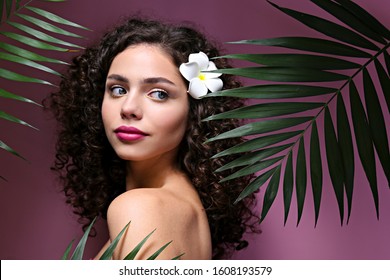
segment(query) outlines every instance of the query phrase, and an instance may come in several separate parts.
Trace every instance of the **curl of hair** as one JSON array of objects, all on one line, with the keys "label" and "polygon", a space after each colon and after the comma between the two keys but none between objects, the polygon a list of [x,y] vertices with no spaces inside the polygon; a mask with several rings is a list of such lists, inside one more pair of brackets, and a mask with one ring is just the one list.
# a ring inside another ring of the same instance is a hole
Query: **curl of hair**
[{"label": "curl of hair", "polygon": [[[80,221],[86,225],[95,217],[101,215],[104,219],[109,205],[114,198],[125,191],[125,162],[117,156],[106,138],[101,116],[101,109],[106,77],[113,58],[129,46],[139,44],[152,44],[160,47],[170,55],[177,66],[188,60],[189,54],[203,51],[210,57],[220,56],[218,49],[199,32],[195,28],[188,26],[167,24],[149,19],[131,18],[104,35],[100,42],[93,47],[87,48],[84,53],[74,58],[67,72],[62,79],[58,92],[53,93],[45,100],[45,104],[51,111],[59,123],[55,162],[52,169],[56,171],[63,185],[63,190],[67,198],[67,202],[74,207],[74,212],[80,216]],[[231,119],[205,122],[201,120],[209,116],[239,107],[242,103],[241,99],[233,98],[216,97],[197,100],[190,98],[190,109],[186,135],[182,141],[178,162],[180,167],[187,175],[198,192],[208,217],[212,237],[213,251],[213,259],[228,258],[232,252],[246,247],[247,243],[243,238],[244,232],[256,232],[257,219],[253,211],[255,197],[254,193],[233,206],[234,201],[250,181],[251,175],[220,183],[226,172],[213,172],[238,156],[233,156],[210,159],[215,154],[242,142],[242,139],[236,138],[203,143],[208,139],[238,126],[240,122]],[[237,88],[240,84],[233,76],[223,75],[224,89]],[[226,59],[217,59],[213,61],[219,69],[231,67]]]}]

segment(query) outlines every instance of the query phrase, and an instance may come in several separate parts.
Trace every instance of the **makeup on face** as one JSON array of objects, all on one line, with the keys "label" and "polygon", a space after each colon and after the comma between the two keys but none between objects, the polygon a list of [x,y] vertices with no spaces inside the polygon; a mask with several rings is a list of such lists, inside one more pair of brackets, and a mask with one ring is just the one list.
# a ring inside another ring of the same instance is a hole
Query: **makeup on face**
[{"label": "makeup on face", "polygon": [[128,142],[140,140],[148,136],[148,134],[134,127],[130,126],[121,126],[117,128],[114,131],[116,135],[119,140],[125,142],[130,141]]},{"label": "makeup on face", "polygon": [[119,157],[129,161],[140,161],[161,158],[161,155],[170,154],[174,155],[185,134],[189,109],[187,86],[178,69],[169,55],[158,47],[142,44],[127,48],[114,58],[107,76],[105,93],[102,106],[102,118],[108,140]]}]

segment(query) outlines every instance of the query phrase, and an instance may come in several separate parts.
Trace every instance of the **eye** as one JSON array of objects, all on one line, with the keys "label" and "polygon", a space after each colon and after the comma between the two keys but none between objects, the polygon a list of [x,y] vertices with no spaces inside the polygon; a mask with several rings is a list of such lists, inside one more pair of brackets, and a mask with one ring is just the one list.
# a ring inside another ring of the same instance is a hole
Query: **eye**
[{"label": "eye", "polygon": [[154,100],[160,101],[164,101],[164,100],[168,99],[169,96],[167,92],[161,89],[157,89],[148,93],[148,97]]},{"label": "eye", "polygon": [[116,96],[121,96],[127,93],[126,89],[122,88],[124,87],[118,86],[112,86],[110,89],[111,95]]}]

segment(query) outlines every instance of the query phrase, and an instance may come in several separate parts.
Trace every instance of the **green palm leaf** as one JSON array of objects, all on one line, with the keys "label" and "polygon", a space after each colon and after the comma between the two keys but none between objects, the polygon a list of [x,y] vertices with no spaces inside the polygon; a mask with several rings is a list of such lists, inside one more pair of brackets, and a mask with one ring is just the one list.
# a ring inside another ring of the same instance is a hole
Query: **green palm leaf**
[{"label": "green palm leaf", "polygon": [[[300,12],[290,9],[281,7],[268,1],[272,5],[286,14],[298,20],[309,27],[314,29],[324,34],[333,38],[355,46],[376,51],[378,47],[370,41],[354,31],[340,25],[324,19],[308,14]],[[335,9],[333,7],[332,11]]]},{"label": "green palm leaf", "polygon": [[40,55],[22,48],[2,42],[0,42],[0,48],[4,49],[10,53],[15,54],[21,57],[34,61],[47,62],[52,63],[65,64],[65,65],[69,63],[67,63],[57,59],[54,59]]},{"label": "green palm leaf", "polygon": [[324,106],[324,103],[304,102],[282,102],[278,103],[265,103],[254,105],[244,107],[233,110],[215,115],[208,117],[204,121],[225,119],[232,118],[242,119],[261,118],[279,116],[297,113],[322,107]]},{"label": "green palm leaf", "polygon": [[136,246],[124,259],[125,260],[134,260],[136,256],[142,247],[155,231],[157,229],[155,229],[150,233],[137,245]]},{"label": "green palm leaf", "polygon": [[[39,8],[38,8],[31,6],[25,6],[25,8],[53,22],[54,23],[56,23],[70,26],[71,27],[79,28],[80,29],[89,30],[89,29],[78,24],[67,20],[57,15]],[[54,2],[63,2],[61,1],[51,1]]]},{"label": "green palm leaf", "polygon": [[9,114],[5,112],[0,110],[0,118],[13,122],[18,123],[22,125],[24,125],[37,130],[37,128],[29,124],[24,121],[20,120],[20,119]]},{"label": "green palm leaf", "polygon": [[386,49],[383,53],[384,55],[386,66],[388,74],[390,73],[390,55],[389,55],[387,50]]},{"label": "green palm leaf", "polygon": [[74,240],[73,239],[67,247],[62,257],[61,256],[61,260],[68,260],[70,252],[72,248]]},{"label": "green palm leaf", "polygon": [[[149,257],[147,260],[155,260],[169,245],[173,242],[171,241],[169,242],[164,245]],[[175,256],[175,260],[177,258],[181,258],[179,257],[183,255],[181,255],[176,257]]]},{"label": "green palm leaf", "polygon": [[[95,217],[86,230],[83,235],[75,249],[70,259],[73,260],[82,260],[87,240],[90,232],[97,218]],[[65,255],[64,256],[65,258]]]},{"label": "green palm leaf", "polygon": [[19,95],[14,94],[2,89],[0,89],[0,97],[12,99],[16,100],[33,104],[39,106],[43,106],[35,102],[34,101],[27,98],[25,98]]},{"label": "green palm leaf", "polygon": [[258,64],[267,65],[265,66],[284,67],[287,63],[291,67],[298,67],[325,70],[352,69],[361,67],[359,64],[345,60],[326,56],[311,55],[305,54],[234,54],[232,55],[226,55],[221,57],[225,58],[229,58],[236,59],[253,62]]},{"label": "green palm leaf", "polygon": [[[236,203],[243,199],[249,195],[257,191],[261,186],[265,184],[268,179],[275,173],[277,167],[272,168],[274,169],[269,170],[261,175],[259,176],[248,185],[240,194],[234,203]],[[266,217],[262,217],[263,219]]]},{"label": "green palm leaf", "polygon": [[204,98],[220,96],[245,98],[266,99],[294,98],[301,97],[306,97],[323,95],[333,93],[337,91],[337,89],[329,87],[312,86],[306,85],[282,84],[269,85],[259,85],[253,86],[243,87],[236,89],[231,89],[207,94]]},{"label": "green palm leaf", "polygon": [[[86,230],[77,245],[70,259],[73,260],[82,260],[83,258],[86,243],[89,237],[89,234],[93,226],[96,221],[97,217],[95,217]],[[112,259],[113,254],[119,242],[123,235],[129,227],[130,222],[124,226],[124,227],[103,253],[99,260],[108,260]],[[154,230],[144,238],[124,259],[127,260],[133,260],[142,247],[154,232]],[[172,240],[164,245],[151,255],[147,260],[153,260],[157,258],[172,242]],[[74,240],[72,240],[66,249],[61,259],[64,260],[68,260],[69,256]],[[181,258],[182,254],[174,258],[175,259]]]},{"label": "green palm leaf", "polygon": [[[363,21],[352,12],[348,8],[348,10],[344,7],[338,4],[331,1],[315,0],[310,0],[332,15],[349,26],[353,29],[370,38],[382,44],[386,44],[386,41],[379,34],[374,31],[376,29],[371,29],[369,24],[367,22]],[[351,6],[348,7],[351,8]]]},{"label": "green palm leaf", "polygon": [[387,136],[385,122],[380,103],[375,87],[369,73],[366,68],[363,71],[364,90],[364,94],[367,111],[368,120],[371,133],[374,145],[381,163],[384,171],[387,176],[388,181],[390,181],[390,165],[389,142]]},{"label": "green palm leaf", "polygon": [[72,251],[72,248],[74,240],[73,240],[69,243],[68,247],[66,247],[65,251],[61,258],[61,260],[65,260],[69,259],[69,254],[71,249]]},{"label": "green palm leaf", "polygon": [[263,220],[267,214],[272,204],[276,197],[278,191],[280,178],[280,172],[281,168],[282,167],[278,166],[272,176],[265,192],[261,216],[261,220]]},{"label": "green palm leaf", "polygon": [[280,38],[276,38],[253,40],[243,40],[230,43],[237,44],[251,44],[267,46],[271,46],[288,48],[290,49],[307,51],[324,54],[329,54],[341,56],[354,57],[362,57],[368,58],[372,56],[370,54],[357,48],[341,43],[324,39],[313,38],[303,37],[282,37]]},{"label": "green palm leaf", "polygon": [[294,179],[293,174],[293,163],[292,159],[293,157],[293,153],[294,152],[290,151],[287,161],[285,169],[284,177],[283,182],[283,191],[284,211],[284,224],[286,224],[290,209],[292,198],[294,183],[293,184]]},{"label": "green palm leaf", "polygon": [[[320,146],[317,126],[316,122],[313,122],[310,143],[310,174],[314,205],[315,213],[315,224],[317,224],[318,220],[321,201],[323,181],[322,163],[320,150]],[[292,185],[292,182],[289,184]],[[287,166],[286,171],[287,173]],[[292,161],[292,159],[289,160]],[[291,165],[293,164],[289,163]]]},{"label": "green palm leaf", "polygon": [[230,162],[216,170],[216,172],[219,172],[238,167],[243,166],[250,165],[260,161],[268,158],[292,146],[291,144],[284,144],[286,145],[277,146],[270,148],[257,151],[244,155]]},{"label": "green palm leaf", "polygon": [[41,64],[37,63],[22,57],[6,53],[0,52],[0,60],[6,60],[8,61],[18,63],[27,66],[47,72],[51,74],[57,75],[60,76],[61,74],[54,70]]},{"label": "green palm leaf", "polygon": [[[213,156],[215,158],[235,154],[245,153],[216,171],[235,170],[231,175],[227,174],[223,181],[254,173],[255,177],[238,197],[237,202],[266,185],[261,218],[263,221],[277,195],[278,184],[283,184],[284,211],[284,222],[286,223],[295,189],[298,211],[298,225],[302,216],[306,195],[306,188],[309,183],[312,188],[316,226],[319,218],[322,193],[327,188],[323,184],[324,171],[329,175],[339,210],[341,225],[346,215],[348,224],[351,213],[354,188],[355,165],[358,159],[363,167],[372,196],[376,211],[379,217],[379,201],[377,172],[383,172],[389,182],[390,164],[388,130],[385,120],[390,107],[390,81],[389,77],[390,61],[388,50],[390,46],[390,31],[370,14],[351,0],[311,0],[320,8],[336,20],[300,12],[268,2],[277,9],[329,38],[289,37],[243,40],[232,43],[253,45],[259,48],[263,46],[280,47],[292,50],[288,53],[263,54],[259,51],[253,54],[226,54],[225,58],[240,60],[246,63],[255,63],[261,66],[217,70],[217,72],[260,80],[263,84],[226,90],[209,94],[205,98],[220,96],[261,99],[271,99],[266,103],[251,105],[208,117],[205,121],[225,119],[257,119],[242,126],[209,139],[208,141],[216,141],[231,137],[252,136],[240,144],[229,148]],[[286,115],[292,122],[297,120],[297,116],[287,116],[299,112],[299,118],[306,119],[305,128],[297,130],[281,123],[287,120]],[[363,104],[354,80],[363,74]],[[380,82],[380,89],[374,85],[371,77],[375,72]],[[323,103],[318,103],[302,99],[321,96]],[[344,201],[346,197],[348,215],[344,214]],[[380,168],[375,165],[375,153],[379,158]],[[385,104],[380,104],[380,94],[384,95]],[[348,99],[349,108],[345,106],[344,99]],[[310,162],[306,162],[306,154],[309,154]],[[263,83],[264,81],[278,82],[274,84]],[[324,124],[320,126],[319,119],[324,119]],[[309,145],[305,145],[304,139],[309,139]],[[266,132],[272,132],[271,135],[261,136]],[[331,87],[327,86],[330,81]]]},{"label": "green palm leaf", "polygon": [[325,112],[325,119],[324,123],[325,137],[326,153],[328,165],[329,172],[335,193],[339,208],[340,217],[341,223],[343,223],[344,213],[344,200],[343,196],[344,192],[344,173],[340,151],[333,123],[328,107],[326,107]]},{"label": "green palm leaf", "polygon": [[6,17],[8,18],[10,15],[11,14],[12,2],[11,0],[5,0],[1,5],[1,13],[2,11],[1,16],[3,13],[3,7],[5,1],[6,11]]},{"label": "green palm leaf", "polygon": [[280,133],[276,135],[270,135],[257,138],[249,140],[245,142],[232,147],[213,156],[213,158],[246,152],[266,147],[282,142],[300,134],[304,131],[301,130],[300,130],[292,132]]},{"label": "green palm leaf", "polygon": [[53,84],[47,81],[42,80],[40,79],[34,78],[16,73],[15,72],[0,68],[0,77],[6,79],[19,82],[40,83],[39,84],[53,85]]},{"label": "green palm leaf", "polygon": [[0,1],[0,21],[3,15],[4,2],[2,1]]},{"label": "green palm leaf", "polygon": [[288,67],[253,67],[243,68],[221,69],[215,72],[233,75],[238,75],[244,77],[261,80],[271,81],[278,82],[322,82],[333,81],[346,80],[348,77],[342,74],[335,73],[321,70],[305,68],[292,68]]},{"label": "green palm leaf", "polygon": [[26,160],[26,159],[9,146],[2,141],[0,139],[0,148],[12,154],[21,158],[22,159]]},{"label": "green palm leaf", "polygon": [[18,13],[17,16],[23,18],[23,19],[32,23],[35,25],[44,29],[51,32],[67,36],[79,38],[81,38],[83,37],[79,35],[68,31],[58,27],[45,21],[39,19],[34,17]]},{"label": "green palm leaf", "polygon": [[108,248],[107,248],[99,259],[102,260],[110,260],[122,236],[129,226],[130,225],[130,221],[121,231],[111,243]]},{"label": "green palm leaf", "polygon": [[313,117],[297,117],[295,118],[290,118],[271,120],[265,120],[260,122],[250,123],[237,128],[217,136],[208,140],[209,141],[213,141],[230,138],[260,134],[270,132],[287,128],[301,124],[309,121],[313,119]]},{"label": "green palm leaf", "polygon": [[22,24],[20,24],[16,22],[10,22],[9,20],[8,24],[26,33],[31,35],[36,38],[47,42],[76,48],[81,48],[80,46],[61,40],[52,36],[46,34],[37,30]]},{"label": "green palm leaf", "polygon": [[[57,76],[61,74],[49,65],[43,65],[37,62],[43,62],[51,64],[68,64],[56,58],[56,52],[68,52],[83,48],[70,41],[59,39],[52,35],[59,34],[72,40],[83,37],[58,26],[65,25],[68,27],[89,30],[86,28],[42,9],[31,6],[31,0],[22,5],[20,0],[2,0],[0,3],[0,13],[1,19],[0,32],[0,60],[18,64],[21,71],[23,67],[38,69],[43,71],[40,77],[27,76],[18,72],[13,71],[4,67],[0,69],[0,78],[8,80],[15,83],[25,82],[30,83],[37,83],[47,85],[54,85],[46,79],[48,74]],[[30,103],[37,105],[37,103],[16,94],[2,85],[0,89],[0,98],[9,98]],[[1,112],[0,118],[13,121],[18,123],[32,127],[22,120],[16,118],[7,112]],[[0,147],[14,155],[21,156],[8,146],[4,144]],[[44,56],[40,53],[47,50],[54,51],[51,57]],[[21,13],[27,10],[46,20]],[[6,42],[1,39],[6,37],[10,39]],[[22,43],[25,47],[16,46]],[[33,28],[34,27],[41,28],[43,31]],[[19,23],[20,20],[25,21],[25,23]],[[54,3],[62,1],[49,1]],[[17,31],[10,32],[12,28]],[[57,46],[61,45],[66,47]]]},{"label": "green palm leaf", "polygon": [[379,80],[382,88],[382,92],[385,98],[387,106],[388,111],[390,112],[390,81],[389,77],[386,72],[381,63],[376,59],[375,60],[375,64],[376,70],[378,74]]},{"label": "green palm leaf", "polygon": [[360,99],[359,94],[355,85],[353,81],[350,84],[350,92],[351,108],[353,124],[355,131],[355,137],[360,158],[365,172],[371,188],[372,193],[375,203],[378,218],[379,217],[378,194],[377,186],[376,167],[374,151],[373,144],[371,136],[369,124],[365,113],[363,105]]},{"label": "green palm leaf", "polygon": [[184,253],[183,253],[171,259],[174,260],[178,260],[184,255],[186,254]]},{"label": "green palm leaf", "polygon": [[283,157],[277,157],[272,159],[264,160],[259,162],[243,168],[236,172],[226,177],[219,182],[224,182],[230,180],[240,177],[252,174],[265,169],[283,159]]},{"label": "green palm leaf", "polygon": [[295,181],[298,210],[298,216],[297,225],[298,225],[300,221],[302,216],[306,193],[307,185],[307,176],[305,152],[304,138],[302,136],[299,143],[298,155],[297,153],[296,174]]},{"label": "green palm leaf", "polygon": [[5,32],[1,31],[0,34],[24,44],[25,44],[30,47],[36,48],[44,50],[56,51],[63,52],[67,52],[71,51],[67,48],[58,47],[26,36],[22,35],[12,32]]},{"label": "green palm leaf", "polygon": [[334,0],[337,2],[342,5],[345,9],[352,13],[357,17],[355,18],[361,19],[361,23],[362,22],[369,26],[370,29],[379,34],[388,40],[390,40],[390,31],[372,15],[358,5],[353,2],[354,1],[346,0]]},{"label": "green palm leaf", "polygon": [[345,190],[347,198],[348,208],[348,222],[350,217],[352,206],[352,200],[354,185],[354,167],[355,169],[354,157],[353,144],[351,132],[351,128],[349,122],[345,105],[343,99],[342,95],[337,95],[337,130],[339,149],[343,164]]}]

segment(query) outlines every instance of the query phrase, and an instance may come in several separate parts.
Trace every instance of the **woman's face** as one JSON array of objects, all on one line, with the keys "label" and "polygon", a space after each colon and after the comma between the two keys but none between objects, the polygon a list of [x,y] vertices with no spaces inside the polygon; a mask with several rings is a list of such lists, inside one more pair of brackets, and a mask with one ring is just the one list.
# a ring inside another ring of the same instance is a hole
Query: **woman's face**
[{"label": "woman's face", "polygon": [[158,46],[143,44],[129,47],[115,57],[109,70],[106,80],[106,85],[102,107],[102,117],[106,134],[110,143],[119,157],[125,160],[134,161],[140,161],[159,158],[166,155],[175,155],[178,147],[185,133],[189,108],[188,101],[187,87],[177,67],[169,56]]}]

